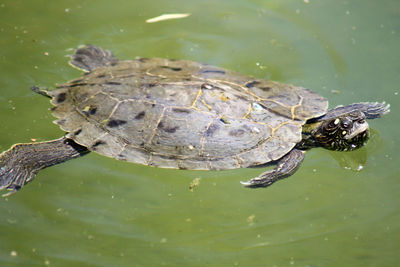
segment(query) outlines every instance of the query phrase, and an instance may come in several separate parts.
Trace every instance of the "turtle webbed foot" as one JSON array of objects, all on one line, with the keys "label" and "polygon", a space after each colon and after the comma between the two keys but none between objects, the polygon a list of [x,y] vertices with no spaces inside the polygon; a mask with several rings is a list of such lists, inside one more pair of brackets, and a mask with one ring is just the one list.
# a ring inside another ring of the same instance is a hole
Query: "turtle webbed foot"
[{"label": "turtle webbed foot", "polygon": [[390,112],[390,104],[386,104],[385,102],[380,103],[378,102],[367,102],[361,104],[365,104],[365,110],[363,110],[363,112],[365,115],[367,119],[373,119],[378,118]]},{"label": "turtle webbed foot", "polygon": [[304,151],[297,149],[293,149],[278,161],[276,167],[272,170],[267,171],[256,177],[246,182],[240,182],[245,186],[250,188],[267,187],[271,185],[275,182],[279,180],[290,176],[295,173],[295,172],[301,164],[304,159]]},{"label": "turtle webbed foot", "polygon": [[4,152],[4,153],[0,155],[0,190],[6,189],[10,191],[2,195],[3,197],[8,196],[16,192],[20,189],[27,183],[33,179],[36,173],[25,169],[13,159],[16,159],[13,154],[13,150],[9,150]]}]

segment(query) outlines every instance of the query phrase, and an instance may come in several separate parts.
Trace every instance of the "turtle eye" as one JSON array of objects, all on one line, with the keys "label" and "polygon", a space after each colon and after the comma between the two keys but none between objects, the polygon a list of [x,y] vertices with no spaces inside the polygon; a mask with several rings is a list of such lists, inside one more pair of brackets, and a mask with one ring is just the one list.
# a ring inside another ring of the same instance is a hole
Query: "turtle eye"
[{"label": "turtle eye", "polygon": [[350,127],[351,126],[351,122],[348,120],[343,120],[341,126],[342,124],[342,127],[346,129]]},{"label": "turtle eye", "polygon": [[358,123],[362,124],[365,123],[365,118],[361,118],[363,119],[359,119],[358,122]]}]

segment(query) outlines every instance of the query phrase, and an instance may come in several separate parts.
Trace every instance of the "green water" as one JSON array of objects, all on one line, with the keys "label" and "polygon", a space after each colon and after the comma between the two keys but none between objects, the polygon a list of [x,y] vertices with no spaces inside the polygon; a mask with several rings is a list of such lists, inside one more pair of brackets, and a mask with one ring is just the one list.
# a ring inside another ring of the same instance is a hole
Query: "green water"
[{"label": "green water", "polygon": [[[297,1],[282,0],[168,1],[44,1],[0,0],[0,152],[17,142],[29,142],[32,137],[40,141],[58,138],[64,133],[52,122],[48,99],[30,92],[29,87],[33,85],[48,87],[79,77],[80,72],[67,66],[65,55],[72,53],[69,49],[88,43],[96,44],[113,51],[118,58],[128,59],[137,56],[191,59],[231,69],[260,78],[271,79],[312,88],[330,100],[331,107],[361,101],[388,101],[391,105],[391,113],[381,119],[369,122],[374,131],[372,139],[362,151],[337,154],[319,148],[309,151],[301,168],[295,175],[266,189],[254,190],[243,188],[238,182],[258,175],[263,170],[253,169],[213,172],[166,170],[126,163],[93,154],[41,171],[35,180],[16,194],[0,201],[0,266],[296,266],[398,266],[400,258],[400,170],[399,166],[400,42],[400,4],[399,0]],[[192,13],[188,18],[148,24],[144,20],[165,13]],[[366,161],[361,172],[348,170],[338,163],[348,157],[359,162]],[[194,178],[202,178],[192,193],[188,186]]]}]

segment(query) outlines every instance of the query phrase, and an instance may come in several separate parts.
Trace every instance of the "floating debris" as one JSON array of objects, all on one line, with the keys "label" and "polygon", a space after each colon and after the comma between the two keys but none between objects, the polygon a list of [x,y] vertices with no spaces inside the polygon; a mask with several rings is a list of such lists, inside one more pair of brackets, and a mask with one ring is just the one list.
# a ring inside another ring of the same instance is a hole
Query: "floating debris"
[{"label": "floating debris", "polygon": [[189,189],[192,193],[193,192],[195,188],[199,186],[200,182],[200,178],[196,178],[190,183],[189,188]]},{"label": "floating debris", "polygon": [[254,214],[250,215],[247,219],[247,221],[250,225],[254,224],[255,215]]},{"label": "floating debris", "polygon": [[172,14],[163,14],[159,16],[152,18],[146,20],[146,23],[153,23],[161,21],[169,20],[174,19],[178,19],[187,17],[191,15],[190,13],[176,13]]}]

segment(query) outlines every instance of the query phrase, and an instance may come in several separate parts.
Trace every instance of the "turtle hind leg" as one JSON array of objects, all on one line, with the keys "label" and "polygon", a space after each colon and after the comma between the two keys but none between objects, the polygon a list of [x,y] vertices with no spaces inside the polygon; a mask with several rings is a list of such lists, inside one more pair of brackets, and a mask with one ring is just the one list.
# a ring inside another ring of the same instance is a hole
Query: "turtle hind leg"
[{"label": "turtle hind leg", "polygon": [[110,63],[116,61],[112,54],[109,50],[104,50],[97,46],[91,45],[85,45],[78,48],[72,56],[70,62],[69,60],[70,65],[76,68],[84,71],[89,72],[99,67],[105,66]]},{"label": "turtle hind leg", "polygon": [[13,146],[8,150],[0,154],[0,190],[7,188],[10,192],[2,196],[7,196],[17,191],[26,184],[33,180],[37,172],[45,168],[86,154],[89,151],[84,147],[79,145],[69,139],[62,137],[63,138],[45,142],[21,144],[17,144]]},{"label": "turtle hind leg", "polygon": [[286,178],[290,176],[295,173],[301,164],[304,159],[304,153],[305,151],[297,149],[293,149],[278,161],[276,167],[272,170],[267,171],[263,173],[257,177],[250,180],[246,182],[241,182],[244,186],[252,188],[267,187],[271,185],[275,182],[281,179]]}]

